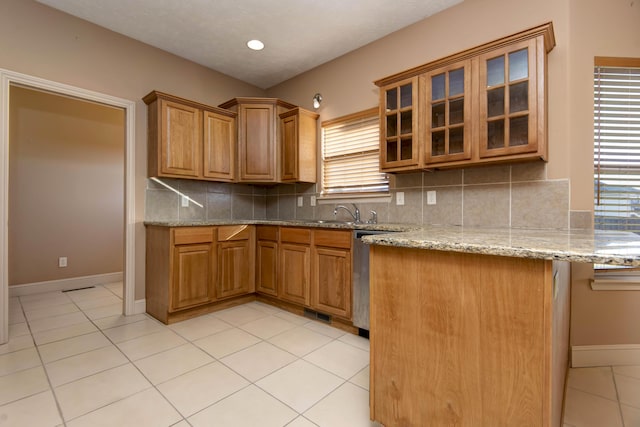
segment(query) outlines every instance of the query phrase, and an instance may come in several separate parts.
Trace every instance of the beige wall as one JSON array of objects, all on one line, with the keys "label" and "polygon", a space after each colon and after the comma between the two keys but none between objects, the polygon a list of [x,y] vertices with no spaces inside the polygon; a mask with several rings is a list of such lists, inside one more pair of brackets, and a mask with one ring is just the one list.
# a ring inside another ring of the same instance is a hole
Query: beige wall
[{"label": "beige wall", "polygon": [[[123,268],[124,174],[125,117],[124,110],[52,94],[13,86],[10,90],[9,244],[9,284],[14,285],[117,272],[121,272]],[[64,268],[57,267],[60,255],[68,258],[68,266]]]},{"label": "beige wall", "polygon": [[[0,9],[0,67],[137,101],[136,135],[137,231],[137,264],[136,298],[144,297],[144,198],[146,167],[146,109],[140,98],[153,88],[214,105],[235,96],[276,96],[309,109],[314,92],[322,92],[321,121],[378,105],[378,92],[373,80],[545,22],[553,21],[557,45],[549,55],[549,131],[550,159],[547,169],[548,179],[570,179],[571,209],[592,210],[592,94],[591,71],[593,56],[640,56],[639,3],[627,0],[466,0],[462,3],[268,90],[264,91],[28,0],[3,0]],[[574,282],[572,340],[575,344],[598,343],[608,340],[606,331],[596,333],[578,320],[592,314],[594,305],[605,316],[608,327],[618,330],[626,325],[638,324],[639,319],[627,317],[629,310],[616,317],[618,300],[575,287],[582,283]],[[640,336],[624,334],[614,337],[619,342],[640,343]]]},{"label": "beige wall", "polygon": [[397,32],[268,90],[268,95],[277,96],[310,109],[313,93],[320,92],[323,96],[323,103],[319,111],[320,121],[330,119],[375,106],[378,102],[378,91],[373,81],[418,65],[551,21],[553,22],[558,46],[549,55],[549,119],[550,160],[548,170],[549,178],[564,178],[568,177],[567,156],[567,133],[565,120],[567,92],[568,4],[566,0],[466,0],[460,4]]},{"label": "beige wall", "polygon": [[135,144],[136,150],[136,299],[144,298],[145,235],[143,226],[146,179],[146,106],[140,99],[152,90],[156,89],[206,103],[215,105],[236,96],[263,96],[263,90],[131,39],[42,5],[32,0],[1,0],[0,10],[0,68],[35,76],[131,100],[136,101]]},{"label": "beige wall", "polygon": [[[640,2],[624,0],[570,0],[570,31],[569,80],[570,106],[568,117],[570,159],[568,163],[572,188],[572,206],[576,209],[593,209],[593,177],[592,173],[593,149],[593,57],[598,56],[640,57]],[[572,323],[572,345],[583,345],[640,343],[640,291],[592,291],[588,281],[593,275],[592,269],[587,266],[578,265],[573,268]]]},{"label": "beige wall", "polygon": [[[319,112],[323,121],[378,105],[378,90],[372,82],[377,79],[548,21],[553,21],[557,45],[548,57],[549,162],[546,169],[548,179],[570,179],[570,208],[575,211],[593,211],[593,94],[592,73],[594,56],[640,57],[640,2],[627,0],[466,0],[460,4],[268,90],[268,94],[310,108],[313,93],[321,92],[324,100]],[[640,292],[596,292],[589,290],[588,279],[592,274],[591,266],[580,266],[574,269],[572,309],[572,345],[640,343],[640,329],[634,326],[640,324]]]}]

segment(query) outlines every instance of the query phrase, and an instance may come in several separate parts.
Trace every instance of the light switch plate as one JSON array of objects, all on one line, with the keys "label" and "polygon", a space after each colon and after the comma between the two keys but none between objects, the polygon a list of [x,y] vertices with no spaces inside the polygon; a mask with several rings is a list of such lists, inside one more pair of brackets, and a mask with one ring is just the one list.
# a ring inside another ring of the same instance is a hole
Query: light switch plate
[{"label": "light switch plate", "polygon": [[67,267],[67,257],[59,257],[59,266],[60,268]]},{"label": "light switch plate", "polygon": [[297,206],[299,207],[303,207],[303,196],[298,196],[297,201]]},{"label": "light switch plate", "polygon": [[316,206],[316,196],[311,196],[310,199],[310,206]]},{"label": "light switch plate", "polygon": [[181,196],[181,206],[184,207],[188,207],[189,205],[189,198],[185,196]]},{"label": "light switch plate", "polygon": [[397,192],[396,195],[396,204],[399,205],[404,205],[404,192]]},{"label": "light switch plate", "polygon": [[436,205],[436,191],[427,191],[427,205]]}]

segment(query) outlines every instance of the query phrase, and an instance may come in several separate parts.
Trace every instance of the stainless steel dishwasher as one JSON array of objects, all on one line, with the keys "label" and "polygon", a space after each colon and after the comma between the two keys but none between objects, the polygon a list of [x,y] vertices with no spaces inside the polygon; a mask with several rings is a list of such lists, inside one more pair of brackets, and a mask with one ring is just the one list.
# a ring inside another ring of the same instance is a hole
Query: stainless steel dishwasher
[{"label": "stainless steel dishwasher", "polygon": [[369,245],[362,242],[361,238],[366,235],[381,234],[387,234],[391,231],[354,230],[353,251],[353,324],[360,329],[360,335],[364,336],[368,336],[369,324]]}]

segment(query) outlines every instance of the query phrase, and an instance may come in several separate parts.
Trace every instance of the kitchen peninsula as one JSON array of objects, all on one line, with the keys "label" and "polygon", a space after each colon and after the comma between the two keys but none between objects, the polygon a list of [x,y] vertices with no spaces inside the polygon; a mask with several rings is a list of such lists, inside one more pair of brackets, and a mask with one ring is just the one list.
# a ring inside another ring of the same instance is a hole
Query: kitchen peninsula
[{"label": "kitchen peninsula", "polygon": [[640,240],[632,233],[588,231],[496,229],[470,229],[459,227],[428,227],[418,231],[364,237],[364,242],[371,244],[371,368],[370,402],[371,418],[388,426],[439,425],[474,426],[560,426],[569,348],[570,262],[581,262],[636,266],[640,265]]},{"label": "kitchen peninsula", "polygon": [[[313,237],[302,253],[318,253],[316,246],[339,246],[321,236],[356,229],[382,230],[390,233],[362,237],[371,246],[370,285],[371,342],[370,389],[371,418],[389,427],[425,425],[490,426],[560,426],[569,351],[570,266],[573,262],[640,266],[640,238],[632,233],[585,230],[491,229],[450,226],[423,226],[408,224],[358,224],[316,220],[148,221],[148,277],[159,277],[147,284],[148,309],[153,308],[152,300],[162,302],[161,313],[167,313],[168,289],[168,265],[157,259],[168,259],[169,252],[151,262],[158,247],[150,236],[171,229],[176,236],[186,236],[208,260],[212,242],[218,240],[220,261],[213,268],[231,273],[220,275],[219,285],[237,282],[223,278],[234,276],[224,257],[227,240],[234,242],[247,233],[248,253],[256,252],[256,283],[234,297],[218,301],[219,289],[212,290],[211,304],[221,307],[256,298],[291,309],[291,304],[281,300],[289,288],[278,285],[278,300],[265,293],[283,267],[265,268],[275,262],[273,248],[280,247],[279,254],[288,247],[283,237],[268,238],[266,231],[278,228],[298,237],[302,231]],[[313,267],[321,259],[304,255],[304,294],[308,306],[321,312],[349,301],[342,292],[350,288],[340,285],[349,275],[324,279],[309,274],[308,263],[315,273],[326,270]],[[209,237],[206,244],[192,239],[203,231],[210,233],[211,227],[217,227],[217,238]],[[350,317],[337,311],[333,318],[348,326]],[[343,249],[329,251],[340,259],[350,265]],[[331,285],[326,292],[312,291],[321,283]],[[202,282],[209,283],[211,271],[204,269]],[[245,260],[237,265],[246,270],[247,257],[231,257]],[[191,315],[196,315],[202,311],[196,307]],[[205,305],[202,313],[214,307]],[[250,228],[256,226],[256,238]],[[332,267],[326,271],[343,271]],[[174,316],[183,317],[179,309]],[[195,288],[188,287],[191,297]],[[160,299],[153,296],[159,289]]]}]

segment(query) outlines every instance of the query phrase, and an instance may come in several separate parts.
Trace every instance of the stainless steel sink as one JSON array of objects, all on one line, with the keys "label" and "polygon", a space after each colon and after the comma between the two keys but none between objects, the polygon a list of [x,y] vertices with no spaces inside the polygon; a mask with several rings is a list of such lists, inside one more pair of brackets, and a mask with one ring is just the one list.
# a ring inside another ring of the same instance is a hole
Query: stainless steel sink
[{"label": "stainless steel sink", "polygon": [[352,225],[355,223],[352,221],[332,220],[328,220],[321,219],[317,220],[309,220],[308,222],[312,223],[323,224],[339,224],[348,225]]}]

